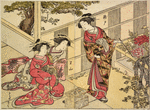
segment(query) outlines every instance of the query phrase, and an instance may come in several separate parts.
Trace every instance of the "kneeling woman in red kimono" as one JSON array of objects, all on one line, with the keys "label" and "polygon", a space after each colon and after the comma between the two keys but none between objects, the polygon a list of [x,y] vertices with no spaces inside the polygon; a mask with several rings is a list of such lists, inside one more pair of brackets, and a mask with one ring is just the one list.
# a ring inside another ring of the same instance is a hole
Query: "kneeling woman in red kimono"
[{"label": "kneeling woman in red kimono", "polygon": [[64,87],[59,83],[58,83],[54,74],[56,72],[52,65],[52,64],[49,59],[48,56],[46,56],[47,51],[49,47],[50,46],[46,43],[39,43],[34,46],[32,50],[34,51],[38,51],[39,53],[35,55],[35,56],[32,60],[30,67],[30,74],[33,78],[31,84],[38,84],[38,87],[32,91],[28,93],[27,94],[20,97],[16,100],[15,99],[14,104],[17,106],[27,104],[32,104],[32,106],[35,105],[33,106],[44,104],[53,104],[53,98],[51,97],[52,95],[56,97],[61,97],[63,95],[64,91]]}]

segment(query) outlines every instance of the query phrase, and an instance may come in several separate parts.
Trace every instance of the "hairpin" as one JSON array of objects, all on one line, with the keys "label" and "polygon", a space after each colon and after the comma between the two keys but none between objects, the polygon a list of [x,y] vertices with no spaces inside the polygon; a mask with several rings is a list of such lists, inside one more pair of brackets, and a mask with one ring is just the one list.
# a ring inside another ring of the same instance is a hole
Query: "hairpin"
[{"label": "hairpin", "polygon": [[[33,47],[32,48],[39,44],[43,43],[47,43],[50,47],[50,43],[49,43],[45,41],[40,41],[40,39],[37,39],[35,43],[31,43],[29,47]],[[31,49],[29,52],[31,52],[33,50]]]}]

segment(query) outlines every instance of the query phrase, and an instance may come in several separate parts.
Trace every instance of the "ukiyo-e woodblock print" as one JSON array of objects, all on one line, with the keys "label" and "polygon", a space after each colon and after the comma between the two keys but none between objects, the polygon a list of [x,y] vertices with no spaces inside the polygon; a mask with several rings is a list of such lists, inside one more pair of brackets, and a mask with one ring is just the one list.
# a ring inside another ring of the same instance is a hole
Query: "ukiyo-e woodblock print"
[{"label": "ukiyo-e woodblock print", "polygon": [[150,108],[150,85],[149,62],[149,16],[150,18],[149,9],[150,1],[113,0],[87,1],[17,1],[1,1],[1,109],[81,109],[146,109]]}]

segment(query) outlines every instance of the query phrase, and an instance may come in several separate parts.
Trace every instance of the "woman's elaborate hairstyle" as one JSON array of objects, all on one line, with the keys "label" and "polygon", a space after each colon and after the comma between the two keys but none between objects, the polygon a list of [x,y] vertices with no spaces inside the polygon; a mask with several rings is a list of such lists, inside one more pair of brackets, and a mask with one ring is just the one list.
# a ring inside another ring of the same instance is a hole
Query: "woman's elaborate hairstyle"
[{"label": "woman's elaborate hairstyle", "polygon": [[89,23],[87,24],[91,24],[91,22],[92,22],[96,19],[93,18],[91,13],[86,13],[88,14],[83,14],[78,23],[78,27],[81,28],[82,28],[81,24],[79,23],[82,21]]},{"label": "woman's elaborate hairstyle", "polygon": [[[65,40],[68,41],[67,46],[70,46],[71,44],[70,40],[67,39],[69,38],[63,37],[56,37],[58,38],[54,38],[54,42],[57,43],[58,43],[58,45],[63,41]],[[61,35],[63,34],[59,35],[57,36],[67,36],[65,35]]]},{"label": "woman's elaborate hairstyle", "polygon": [[36,39],[38,40],[35,42],[35,45],[32,49],[32,51],[38,51],[39,52],[42,46],[45,45],[46,45],[47,49],[50,48],[49,44],[45,42],[39,43],[40,41],[40,39]]}]

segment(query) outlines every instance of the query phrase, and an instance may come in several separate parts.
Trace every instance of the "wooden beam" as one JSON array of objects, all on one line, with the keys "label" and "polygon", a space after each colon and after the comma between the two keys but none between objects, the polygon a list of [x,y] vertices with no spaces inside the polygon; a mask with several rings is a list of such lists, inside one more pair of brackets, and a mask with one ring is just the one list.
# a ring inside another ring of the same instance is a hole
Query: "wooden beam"
[{"label": "wooden beam", "polygon": [[[116,47],[119,45],[116,45],[115,49],[126,56],[127,57],[133,60],[133,61],[137,61],[137,59],[131,56],[129,53],[122,50]],[[148,69],[148,65],[145,65],[145,68]],[[142,64],[142,62],[139,63]]]},{"label": "wooden beam", "polygon": [[132,57],[129,53],[122,50],[116,47],[115,48],[115,49],[126,56],[134,61],[136,61],[136,59]]},{"label": "wooden beam", "polygon": [[34,38],[26,33],[15,26],[2,18],[1,19],[1,24],[3,25],[14,32],[22,37],[23,37],[28,40],[32,42],[34,42]]},{"label": "wooden beam", "polygon": [[34,41],[36,41],[36,40],[41,38],[41,2],[39,1],[35,1],[34,6]]},{"label": "wooden beam", "polygon": [[[34,38],[24,32],[18,28],[16,27],[11,25],[10,23],[6,22],[5,23],[3,22],[1,26],[1,42],[3,42],[12,48],[20,53],[25,56],[27,56],[31,58],[34,56],[33,52],[28,52],[32,49],[31,48],[30,46],[31,42],[34,42]],[[12,54],[9,55],[12,56]]]}]

